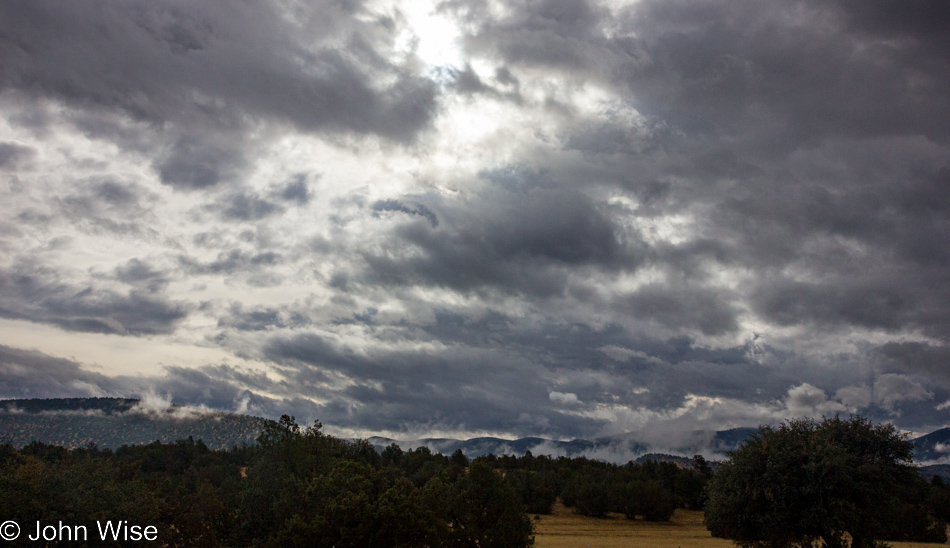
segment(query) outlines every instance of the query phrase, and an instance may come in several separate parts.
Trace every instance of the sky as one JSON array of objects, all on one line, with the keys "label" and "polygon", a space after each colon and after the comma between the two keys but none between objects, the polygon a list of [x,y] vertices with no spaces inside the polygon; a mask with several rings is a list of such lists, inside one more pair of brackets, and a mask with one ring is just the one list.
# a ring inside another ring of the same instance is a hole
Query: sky
[{"label": "sky", "polygon": [[276,418],[285,412],[339,435],[589,438],[635,431],[661,440],[682,433],[854,413],[919,433],[950,425],[950,32],[950,4],[942,0],[540,0],[515,1],[208,0],[5,0],[0,12],[0,398],[154,395],[174,402]]}]

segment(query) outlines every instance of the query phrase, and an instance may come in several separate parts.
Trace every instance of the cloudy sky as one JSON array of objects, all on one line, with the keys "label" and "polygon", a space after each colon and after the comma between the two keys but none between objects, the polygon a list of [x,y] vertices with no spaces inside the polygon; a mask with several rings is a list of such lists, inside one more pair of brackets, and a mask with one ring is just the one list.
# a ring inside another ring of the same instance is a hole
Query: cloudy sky
[{"label": "cloudy sky", "polygon": [[5,0],[0,12],[0,398],[162,395],[182,404],[322,421],[331,432],[346,435],[542,436],[565,439],[638,431],[658,433],[755,425],[795,417],[855,412],[922,433],[950,424],[950,4],[942,0],[531,0],[527,1],[187,0]]}]

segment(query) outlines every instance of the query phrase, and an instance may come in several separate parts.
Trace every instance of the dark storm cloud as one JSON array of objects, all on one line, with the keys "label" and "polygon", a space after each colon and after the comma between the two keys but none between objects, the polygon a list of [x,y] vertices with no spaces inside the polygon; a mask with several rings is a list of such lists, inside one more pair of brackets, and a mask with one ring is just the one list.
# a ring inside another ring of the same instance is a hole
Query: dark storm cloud
[{"label": "dark storm cloud", "polygon": [[[141,6],[118,3],[76,3],[12,2],[4,4],[5,37],[9,45],[4,86],[109,108],[119,107],[138,117],[159,121],[193,115],[227,113],[227,122],[236,119],[235,107],[257,114],[275,115],[307,128],[329,127],[362,132],[376,132],[395,138],[407,137],[426,123],[434,91],[431,84],[386,63],[371,46],[375,34],[389,34],[386,21],[358,22],[359,5],[344,7],[331,1],[302,7],[293,24],[276,3],[201,5],[173,2],[152,2]],[[375,91],[366,70],[371,67],[397,79],[383,94]],[[350,40],[346,55],[327,46],[313,48],[313,40]],[[189,95],[206,94],[204,102],[191,99]],[[299,71],[302,62],[314,70]],[[226,103],[216,106],[214,98]]]},{"label": "dark storm cloud", "polygon": [[[735,411],[740,422],[761,421],[763,409],[778,416],[842,412],[848,409],[838,398],[876,420],[902,420],[910,424],[934,424],[934,399],[943,397],[945,390],[927,390],[918,378],[873,371],[866,355],[838,355],[836,364],[803,362],[798,355],[761,343],[754,338],[741,345],[710,349],[685,337],[663,339],[633,333],[616,324],[598,328],[579,323],[527,326],[520,319],[495,312],[472,317],[446,310],[437,313],[435,323],[419,324],[374,322],[369,340],[423,341],[429,350],[360,349],[315,333],[273,337],[265,347],[264,356],[280,365],[282,373],[316,394],[326,394],[330,401],[321,410],[326,421],[338,425],[394,430],[421,423],[451,429],[481,428],[523,435],[575,436],[609,427],[609,420],[577,414],[573,411],[621,405],[658,414],[681,409],[694,397],[725,399],[737,405],[759,405],[758,411]],[[700,419],[687,412],[678,426],[687,429],[700,427]],[[341,377],[348,380],[341,389],[332,388]],[[867,392],[864,404],[858,395]]]},{"label": "dark storm cloud", "polygon": [[101,374],[81,369],[80,364],[74,361],[53,357],[37,351],[16,348],[0,345],[0,398],[44,398],[88,396],[93,397],[112,394],[118,384],[117,380]]},{"label": "dark storm cloud", "polygon": [[484,95],[496,99],[506,100],[516,104],[523,104],[523,98],[520,92],[519,80],[503,67],[497,69],[491,78],[483,78],[477,73],[470,64],[466,64],[463,69],[451,68],[440,68],[438,73],[447,80],[451,82],[451,86],[459,95],[472,97],[478,95]]},{"label": "dark storm cloud", "polygon": [[468,2],[451,1],[444,4],[444,9],[455,11],[472,23],[476,24],[477,31],[468,38],[468,46],[480,50],[487,49],[497,51],[509,62],[578,67],[588,67],[600,53],[598,50],[604,42],[599,26],[602,20],[609,16],[609,12],[590,1],[542,0],[516,3],[511,5],[506,18],[498,21],[489,19],[485,2],[478,1]]},{"label": "dark storm cloud", "polygon": [[222,181],[232,180],[247,165],[238,146],[233,143],[211,143],[207,138],[190,136],[180,139],[155,161],[154,165],[162,182],[174,186],[187,189],[198,189],[212,187]]},{"label": "dark storm cloud", "polygon": [[608,154],[617,154],[630,152],[640,147],[641,136],[636,128],[622,123],[598,122],[580,125],[573,130],[565,146],[566,150],[576,150],[587,153]]},{"label": "dark storm cloud", "polygon": [[706,335],[716,335],[735,331],[738,326],[737,319],[738,311],[725,296],[725,292],[718,289],[706,289],[687,286],[677,287],[673,286],[651,285],[639,289],[631,295],[623,299],[623,305],[632,317],[656,321],[672,328],[698,329]]},{"label": "dark storm cloud", "polygon": [[5,170],[17,168],[18,164],[30,158],[35,154],[35,150],[30,147],[24,146],[16,143],[4,142],[0,142],[0,169]]},{"label": "dark storm cloud", "polygon": [[168,274],[154,267],[146,261],[141,260],[137,258],[133,258],[124,264],[116,267],[114,273],[116,279],[132,286],[147,288],[151,292],[157,292],[162,290],[166,287],[170,280]]},{"label": "dark storm cloud", "polygon": [[284,210],[278,205],[245,192],[239,192],[229,198],[221,212],[224,218],[229,220],[244,221],[256,221],[267,217],[273,215],[281,213]]},{"label": "dark storm cloud", "polygon": [[896,371],[925,377],[940,384],[945,390],[950,390],[950,347],[919,342],[908,342],[890,342],[875,348],[873,354],[885,358],[885,371]]},{"label": "dark storm cloud", "polygon": [[516,197],[511,204],[500,213],[486,235],[493,252],[503,259],[529,257],[544,261],[575,265],[584,264],[608,264],[624,261],[624,250],[618,234],[618,230],[607,217],[581,196],[566,192],[536,191],[522,197]]},{"label": "dark storm cloud", "polygon": [[465,94],[488,93],[494,91],[482,81],[480,77],[475,72],[470,65],[467,65],[464,70],[454,72],[453,75],[455,79],[455,87],[460,93]]},{"label": "dark storm cloud", "polygon": [[[56,199],[59,216],[68,221],[77,229],[84,232],[109,232],[119,235],[127,235],[140,236],[151,232],[148,222],[150,218],[150,210],[146,192],[137,184],[108,177],[95,177],[71,182],[70,192]],[[48,220],[36,219],[47,224]]]},{"label": "dark storm cloud", "polygon": [[[211,376],[213,370],[172,367],[165,367],[165,375],[151,380],[151,388],[161,393],[172,395],[176,401],[193,405],[203,404],[214,409],[231,409],[245,391],[226,377],[222,378],[218,375]],[[230,368],[218,369],[219,375],[222,371],[230,376]]]},{"label": "dark storm cloud", "polygon": [[253,311],[245,312],[238,310],[233,312],[226,318],[219,319],[218,324],[219,327],[233,327],[239,330],[246,331],[258,331],[267,329],[269,327],[284,327],[285,325],[276,309],[263,309]]},{"label": "dark storm cloud", "polygon": [[300,206],[307,205],[313,197],[308,184],[308,176],[305,174],[299,174],[277,190],[276,196],[285,201],[292,202]]},{"label": "dark storm cloud", "polygon": [[[546,386],[527,374],[532,365],[521,358],[513,358],[495,350],[458,347],[439,351],[398,351],[356,352],[312,333],[288,337],[274,337],[263,350],[266,356],[282,365],[282,372],[301,386],[307,386],[333,400],[323,408],[325,421],[339,426],[366,427],[373,429],[403,430],[412,425],[426,424],[451,428],[482,428],[503,431],[536,432],[540,429],[558,433],[597,428],[604,423],[600,420],[566,415],[552,408]],[[319,388],[341,374],[355,382],[342,389]],[[544,425],[536,422],[543,417]]]},{"label": "dark storm cloud", "polygon": [[[360,351],[316,334],[273,337],[265,348],[266,357],[283,365],[280,370],[298,384],[315,387],[330,383],[341,374],[353,383],[343,390],[323,389],[336,403],[326,405],[324,417],[340,425],[362,425],[371,429],[402,429],[408,424],[434,424],[451,429],[474,427],[525,435],[577,436],[581,432],[596,432],[609,425],[609,420],[574,414],[577,409],[621,405],[663,413],[681,408],[689,396],[738,399],[770,406],[786,397],[789,388],[805,380],[838,388],[847,384],[847,378],[829,378],[828,371],[818,367],[788,366],[781,351],[760,346],[757,353],[767,357],[765,363],[754,357],[754,341],[734,347],[709,350],[687,339],[661,339],[637,336],[617,325],[596,328],[582,324],[524,327],[515,319],[496,313],[475,319],[443,311],[433,325],[376,325],[374,333],[384,340],[392,336],[437,343],[446,350],[409,351],[389,350]],[[567,404],[553,392],[576,396]]]},{"label": "dark storm cloud", "polygon": [[763,281],[753,298],[756,310],[764,317],[781,325],[790,325],[813,322],[825,326],[847,325],[894,330],[910,324],[911,316],[918,312],[917,305],[923,305],[924,295],[912,295],[900,284],[868,284],[852,279],[840,280],[836,283],[811,283],[782,279]]},{"label": "dark storm cloud", "polygon": [[304,364],[315,365],[333,364],[348,360],[347,358],[339,353],[336,348],[322,337],[315,334],[301,334],[289,339],[285,338],[278,338],[270,341],[264,349],[264,354],[275,361],[293,360]]},{"label": "dark storm cloud", "polygon": [[[164,151],[153,163],[163,182],[183,188],[204,188],[235,177],[245,162],[246,133],[253,119],[276,119],[307,131],[376,134],[396,141],[409,141],[428,124],[435,110],[436,86],[406,66],[395,65],[384,56],[396,29],[396,20],[366,14],[358,3],[321,2],[298,7],[291,17],[279,3],[224,3],[219,6],[166,1],[134,5],[117,2],[80,2],[70,3],[15,1],[0,6],[0,35],[5,53],[5,68],[0,78],[0,88],[64,102],[75,108],[105,113],[120,111],[139,121],[170,130]],[[125,142],[129,139],[106,132],[100,136]]]},{"label": "dark storm cloud", "polygon": [[[647,405],[653,410],[671,410],[681,406],[687,394],[767,401],[781,397],[792,383],[803,376],[812,382],[822,380],[840,383],[843,379],[829,379],[828,371],[808,371],[804,368],[787,367],[790,358],[777,349],[766,347],[756,349],[769,357],[766,363],[754,357],[755,342],[751,341],[741,345],[714,349],[706,348],[687,337],[661,338],[636,334],[618,325],[607,325],[600,328],[581,323],[558,324],[552,323],[529,328],[521,327],[518,319],[495,313],[475,319],[448,312],[440,312],[434,324],[418,328],[440,343],[486,348],[501,348],[528,359],[539,360],[544,367],[569,379],[560,389],[577,395],[589,402]],[[749,389],[750,379],[754,379],[757,392]],[[638,394],[633,391],[648,387],[649,393]]]},{"label": "dark storm cloud", "polygon": [[240,331],[262,331],[270,329],[276,329],[294,327],[302,327],[311,323],[311,319],[299,311],[292,310],[288,307],[277,308],[273,307],[256,307],[246,311],[240,302],[235,302],[228,308],[227,313],[218,318],[218,327],[236,329]]},{"label": "dark storm cloud", "polygon": [[96,184],[92,191],[93,196],[113,206],[123,207],[138,206],[138,196],[132,187],[113,181],[107,180]]},{"label": "dark storm cloud", "polygon": [[778,152],[804,140],[816,142],[829,135],[852,136],[922,133],[931,137],[947,138],[947,125],[940,123],[950,110],[947,88],[950,65],[946,35],[933,31],[950,23],[946,7],[937,0],[917,2],[912,9],[895,0],[882,0],[867,8],[860,2],[692,2],[683,0],[639,2],[613,15],[590,2],[547,0],[518,3],[500,21],[489,18],[486,12],[470,8],[480,3],[450,2],[475,22],[475,32],[468,37],[470,49],[500,54],[508,63],[573,70],[628,89],[640,112],[698,136],[722,135],[724,131],[743,137],[768,137],[759,145]]},{"label": "dark storm cloud", "polygon": [[[608,155],[624,154],[648,178],[655,172],[654,158],[663,158],[662,173],[682,178],[675,184],[645,180],[635,173],[623,187],[639,194],[646,185],[665,185],[662,201],[652,206],[659,215],[702,208],[706,260],[730,268],[753,268],[759,279],[747,297],[757,314],[781,325],[851,326],[894,331],[916,326],[932,337],[946,338],[950,292],[942,279],[950,279],[950,223],[946,223],[950,189],[947,184],[948,126],[941,121],[950,117],[950,39],[935,30],[950,25],[950,9],[935,0],[908,5],[891,0],[871,2],[730,2],[642,1],[612,14],[592,3],[550,0],[520,3],[495,20],[477,2],[449,4],[472,25],[467,45],[476,54],[499,55],[509,66],[562,70],[616,89],[647,119],[638,131],[618,122],[577,123],[565,147]],[[722,332],[712,325],[730,326],[729,295],[706,292],[708,316],[703,322],[680,312],[695,310],[667,300],[659,308],[669,325],[703,325],[706,333]],[[658,263],[701,273],[701,264],[672,248],[655,250]],[[797,273],[794,280],[777,273],[784,268]],[[651,309],[643,296],[640,311]]]},{"label": "dark storm cloud", "polygon": [[[520,180],[516,183],[503,182],[482,199],[466,205],[466,210],[453,208],[443,212],[443,223],[428,228],[415,224],[400,225],[394,232],[386,254],[364,252],[369,280],[386,284],[433,285],[467,292],[493,286],[505,291],[551,296],[566,291],[567,275],[571,268],[590,266],[610,270],[635,267],[638,261],[634,255],[640,242],[627,241],[609,217],[584,195],[570,190],[545,189]],[[383,206],[401,211],[409,209],[398,203],[383,202]],[[518,188],[504,188],[517,183]]]},{"label": "dark storm cloud", "polygon": [[[936,122],[950,107],[945,94],[948,63],[942,47],[931,40],[920,40],[920,30],[894,21],[885,32],[863,32],[848,25],[865,10],[852,3],[816,2],[740,2],[698,3],[678,1],[641,3],[631,8],[626,25],[638,34],[637,45],[646,61],[641,67],[629,65],[623,79],[643,112],[703,136],[727,131],[742,135],[758,134],[772,151],[788,150],[788,145],[819,142],[829,135],[854,137],[922,132],[931,137],[947,137],[946,127]],[[880,2],[900,10],[898,2]],[[937,76],[931,71],[940,66]]]},{"label": "dark storm cloud", "polygon": [[[864,144],[860,154],[854,144],[800,154],[802,158],[793,158],[774,179],[758,178],[749,180],[721,201],[710,236],[728,244],[728,254],[721,257],[728,263],[756,268],[762,273],[750,296],[750,302],[761,315],[784,325],[816,323],[826,326],[847,325],[894,330],[917,326],[933,337],[946,338],[950,289],[939,281],[950,276],[950,256],[942,242],[950,237],[950,225],[946,221],[946,204],[950,202],[950,187],[940,183],[945,168],[935,145],[916,139]],[[788,277],[775,270],[789,268],[797,274]],[[919,149],[936,149],[933,157]]]},{"label": "dark storm cloud", "polygon": [[545,0],[516,3],[502,19],[492,19],[477,1],[448,3],[471,22],[467,46],[477,53],[499,55],[509,64],[566,70],[622,89],[642,114],[687,133],[690,138],[720,138],[728,135],[731,146],[744,145],[761,155],[775,155],[807,143],[819,143],[828,136],[851,137],[918,134],[942,140],[950,135],[943,121],[950,113],[948,42],[945,34],[933,31],[950,23],[946,7],[938,0],[919,1],[911,8],[896,0],[880,0],[867,7],[861,2],[693,2],[685,0],[639,2],[613,14],[591,2]]},{"label": "dark storm cloud", "polygon": [[171,333],[188,314],[190,308],[187,304],[166,299],[161,295],[135,288],[123,293],[91,283],[87,285],[65,282],[54,270],[25,263],[18,263],[0,273],[0,317],[50,324],[72,331],[137,335],[147,335]]}]

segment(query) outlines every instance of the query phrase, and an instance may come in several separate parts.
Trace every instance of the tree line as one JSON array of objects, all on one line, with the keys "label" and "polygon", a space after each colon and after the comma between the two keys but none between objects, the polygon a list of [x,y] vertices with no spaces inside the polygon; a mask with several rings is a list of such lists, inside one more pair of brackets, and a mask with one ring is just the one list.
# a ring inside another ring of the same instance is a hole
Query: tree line
[{"label": "tree line", "polygon": [[[405,451],[393,444],[380,451],[364,440],[346,441],[324,434],[319,422],[303,427],[287,416],[268,422],[254,445],[214,451],[195,439],[107,449],[91,446],[73,449],[33,442],[20,449],[8,444],[0,447],[0,517],[17,521],[26,530],[39,519],[45,524],[90,525],[98,521],[121,520],[158,527],[160,544],[171,546],[213,546],[458,547],[521,547],[533,544],[532,515],[550,513],[557,498],[582,515],[604,517],[609,512],[622,512],[632,519],[668,520],[676,507],[700,509],[704,501],[703,488],[712,471],[700,457],[694,469],[685,469],[668,462],[618,465],[582,458],[489,455],[470,461],[460,450],[447,457],[423,447]],[[114,541],[89,538],[86,545],[118,545]]]},{"label": "tree line", "polygon": [[[159,546],[361,547],[529,547],[533,542],[532,524],[510,482],[486,464],[434,454],[424,448],[405,452],[394,446],[380,454],[366,441],[349,442],[324,434],[318,422],[303,428],[291,416],[268,422],[255,445],[216,451],[193,439],[101,450],[95,447],[68,449],[34,442],[18,450],[9,444],[0,447],[0,517],[18,522],[25,533],[11,545],[32,545],[26,533],[39,519],[45,524],[85,525],[93,530],[96,522],[123,520],[157,527]],[[53,540],[45,545],[121,546],[124,542],[90,537],[83,542]]]},{"label": "tree line", "polygon": [[[485,456],[470,461],[460,450],[446,457],[423,447],[405,451],[393,444],[380,451],[364,440],[348,441],[324,434],[319,422],[302,427],[289,416],[267,422],[255,445],[214,451],[195,439],[109,449],[92,446],[72,450],[35,442],[19,449],[9,444],[0,447],[0,518],[17,521],[26,531],[39,519],[45,524],[89,525],[110,519],[158,527],[160,546],[274,546],[516,548],[533,545],[532,515],[551,513],[558,500],[578,514],[599,518],[614,512],[632,520],[669,521],[675,509],[705,510],[706,524],[714,536],[733,539],[738,546],[775,548],[817,546],[865,548],[879,546],[881,540],[945,541],[950,511],[950,488],[938,478],[927,484],[909,464],[912,446],[887,425],[876,426],[861,418],[788,422],[776,428],[763,427],[716,469],[698,455],[689,465],[652,461],[619,465],[588,459],[526,455]],[[123,545],[118,541],[89,538],[84,545]],[[25,535],[12,545],[27,545]]]},{"label": "tree line", "polygon": [[702,456],[694,457],[690,466],[682,466],[673,462],[649,460],[641,464],[631,462],[621,465],[581,457],[571,458],[563,457],[533,456],[530,451],[523,456],[490,456],[481,458],[490,466],[502,471],[513,486],[526,510],[533,514],[549,514],[558,498],[567,507],[582,515],[602,518],[611,513],[623,514],[629,519],[641,519],[649,521],[669,521],[676,507],[701,511],[705,502],[705,486],[712,474],[712,469]]}]

